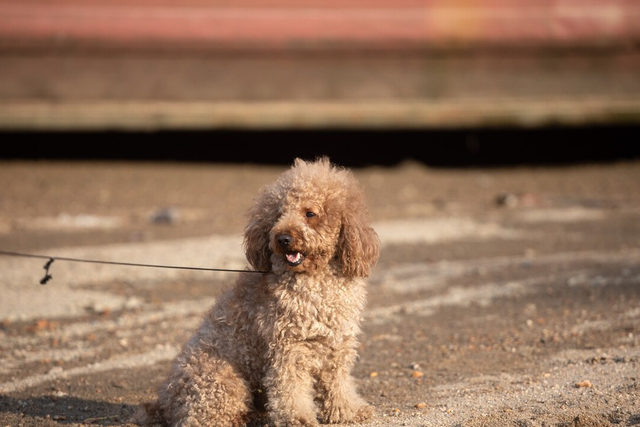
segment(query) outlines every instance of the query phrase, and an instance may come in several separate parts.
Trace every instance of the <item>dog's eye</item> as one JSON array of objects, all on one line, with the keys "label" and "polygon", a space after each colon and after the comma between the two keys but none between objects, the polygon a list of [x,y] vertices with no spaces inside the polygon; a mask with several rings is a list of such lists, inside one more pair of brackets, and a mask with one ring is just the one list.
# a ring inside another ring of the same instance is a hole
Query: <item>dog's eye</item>
[{"label": "dog's eye", "polygon": [[315,213],[311,211],[307,211],[305,215],[306,215],[307,218],[312,218],[316,216],[316,214]]}]

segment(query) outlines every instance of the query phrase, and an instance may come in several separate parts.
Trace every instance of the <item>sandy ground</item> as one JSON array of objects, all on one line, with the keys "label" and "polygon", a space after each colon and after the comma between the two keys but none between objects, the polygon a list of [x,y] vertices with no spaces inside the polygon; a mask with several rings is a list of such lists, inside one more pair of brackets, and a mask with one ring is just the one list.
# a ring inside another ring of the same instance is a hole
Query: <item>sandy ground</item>
[{"label": "sandy ground", "polygon": [[[372,276],[358,362],[353,372],[364,397],[378,408],[369,426],[629,426],[640,424],[640,163],[618,163],[551,168],[431,169],[411,162],[392,167],[371,167],[354,170],[366,189],[375,226],[382,241],[382,257]],[[41,287],[45,260],[0,255],[0,426],[124,425],[134,406],[152,397],[171,360],[221,290],[234,281],[234,274],[55,261],[50,267],[51,281]],[[258,188],[274,179],[283,168],[273,166],[169,163],[3,162],[0,166],[0,249],[52,256],[201,267],[244,268],[241,240],[245,212]]]}]

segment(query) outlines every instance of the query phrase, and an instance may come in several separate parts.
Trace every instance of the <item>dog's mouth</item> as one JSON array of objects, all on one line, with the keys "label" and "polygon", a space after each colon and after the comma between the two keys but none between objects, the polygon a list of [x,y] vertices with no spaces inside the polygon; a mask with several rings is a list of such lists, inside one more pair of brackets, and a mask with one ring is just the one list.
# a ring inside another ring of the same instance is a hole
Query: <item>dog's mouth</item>
[{"label": "dog's mouth", "polygon": [[285,254],[285,258],[289,266],[294,267],[299,265],[304,261],[305,257],[302,253],[298,252],[292,252]]}]

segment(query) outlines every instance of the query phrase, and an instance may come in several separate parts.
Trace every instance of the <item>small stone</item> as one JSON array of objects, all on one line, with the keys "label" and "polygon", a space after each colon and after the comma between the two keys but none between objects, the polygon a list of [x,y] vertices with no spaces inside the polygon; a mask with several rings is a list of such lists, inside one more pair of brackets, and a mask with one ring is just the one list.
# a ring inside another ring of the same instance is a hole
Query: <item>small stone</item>
[{"label": "small stone", "polygon": [[148,219],[149,222],[155,224],[174,224],[178,221],[179,217],[179,213],[177,209],[170,207],[162,207],[155,210],[149,214]]},{"label": "small stone", "polygon": [[425,402],[421,402],[413,406],[416,408],[419,409],[423,409],[427,407],[427,404]]},{"label": "small stone", "polygon": [[509,208],[516,207],[518,204],[518,196],[512,193],[503,193],[496,196],[495,201],[496,205],[500,206],[511,207]]},{"label": "small stone", "polygon": [[376,371],[372,372],[368,375],[372,378],[377,377],[379,375],[378,372],[374,372]]},{"label": "small stone", "polygon": [[590,388],[592,387],[592,383],[588,380],[583,380],[583,381],[576,383],[575,386],[577,388]]},{"label": "small stone", "polygon": [[424,373],[416,370],[412,372],[412,377],[416,378],[420,378],[420,377],[424,376]]}]

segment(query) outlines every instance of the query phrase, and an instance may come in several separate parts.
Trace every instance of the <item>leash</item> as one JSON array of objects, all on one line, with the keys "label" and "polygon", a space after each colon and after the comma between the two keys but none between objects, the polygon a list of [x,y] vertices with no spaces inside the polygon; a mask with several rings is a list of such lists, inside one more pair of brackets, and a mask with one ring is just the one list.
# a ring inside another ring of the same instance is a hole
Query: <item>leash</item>
[{"label": "leash", "polygon": [[152,264],[135,263],[111,261],[98,260],[75,258],[23,253],[17,252],[0,250],[0,255],[31,258],[48,259],[44,265],[45,273],[44,277],[40,281],[40,285],[45,285],[53,278],[49,271],[54,261],[60,261],[84,263],[101,264],[135,267],[158,268],[186,270],[201,271],[223,272],[242,273],[259,273],[261,274],[268,273],[267,271],[253,270],[224,269],[220,268],[195,267],[183,266]]}]

